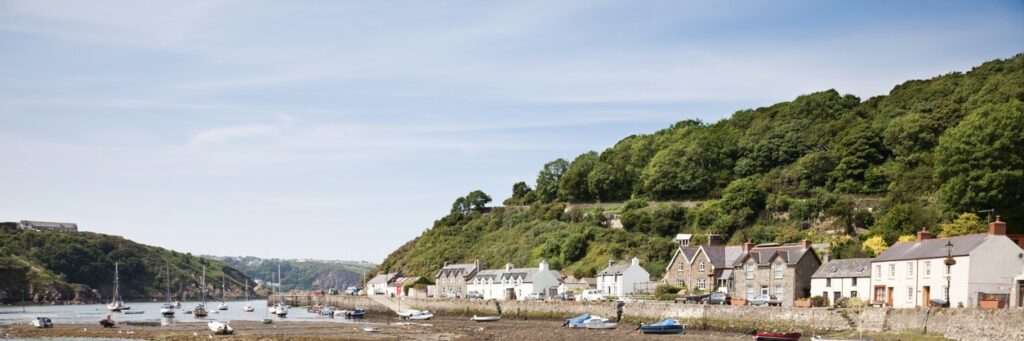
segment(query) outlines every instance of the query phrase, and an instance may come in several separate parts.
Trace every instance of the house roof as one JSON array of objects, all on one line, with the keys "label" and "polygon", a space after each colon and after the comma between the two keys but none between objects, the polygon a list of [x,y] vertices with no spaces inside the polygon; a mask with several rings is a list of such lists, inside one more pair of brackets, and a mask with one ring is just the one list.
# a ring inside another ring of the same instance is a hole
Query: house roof
[{"label": "house roof", "polygon": [[821,265],[811,277],[814,278],[841,278],[866,277],[870,277],[870,265],[873,259],[867,258],[856,258],[854,259],[833,259]]},{"label": "house roof", "polygon": [[406,284],[413,283],[419,280],[421,278],[417,276],[415,277],[400,277],[396,278],[393,282],[389,284],[389,287],[402,287],[406,285]]},{"label": "house roof", "polygon": [[[479,271],[471,278],[473,279],[480,278],[481,280],[492,279],[495,281],[500,281],[503,279],[507,279],[511,280],[520,279],[525,283],[532,283],[536,276],[542,272],[539,268],[512,268],[511,270],[501,269],[488,269]],[[561,275],[553,270],[546,270],[556,278],[561,279]]]},{"label": "house roof", "polygon": [[621,274],[631,266],[631,263],[613,263],[600,272],[598,275],[616,275]]},{"label": "house roof", "polygon": [[795,265],[810,249],[802,246],[798,244],[794,245],[781,245],[772,244],[764,246],[756,246],[747,253],[741,253],[733,263],[734,267],[742,266],[748,258],[754,259],[758,266],[768,266],[775,258],[780,258],[788,265]]},{"label": "house roof", "polygon": [[454,274],[460,274],[464,277],[467,278],[472,276],[473,272],[476,268],[476,264],[472,263],[467,263],[463,264],[449,264],[438,271],[434,278],[437,278]]},{"label": "house roof", "polygon": [[379,274],[371,279],[367,282],[367,285],[375,284],[388,283],[392,281],[397,275],[397,273],[388,273],[384,274]]},{"label": "house roof", "polygon": [[990,238],[997,237],[1007,238],[1005,236],[997,235],[991,235],[987,233],[958,236],[949,238],[933,239],[928,239],[921,241],[914,241],[897,243],[891,246],[885,251],[877,256],[874,260],[876,262],[915,259],[938,258],[947,257],[947,252],[945,245],[950,241],[953,245],[952,256],[963,256],[968,255]]},{"label": "house roof", "polygon": [[699,247],[695,246],[686,246],[684,247],[680,247],[679,249],[680,251],[684,256],[687,261],[692,261],[694,257],[699,249]]},{"label": "house roof", "polygon": [[704,251],[712,265],[716,268],[722,268],[731,267],[733,263],[742,253],[742,246],[705,245],[700,247]]}]

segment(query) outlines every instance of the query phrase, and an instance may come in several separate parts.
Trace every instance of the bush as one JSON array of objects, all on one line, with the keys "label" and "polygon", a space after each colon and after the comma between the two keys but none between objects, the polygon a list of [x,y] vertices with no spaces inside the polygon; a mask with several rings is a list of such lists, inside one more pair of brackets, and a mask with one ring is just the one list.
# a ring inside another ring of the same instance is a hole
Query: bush
[{"label": "bush", "polygon": [[846,308],[862,308],[866,305],[862,299],[855,297],[849,298],[851,297],[844,297],[837,300],[836,305],[837,307]]},{"label": "bush", "polygon": [[659,297],[663,295],[668,294],[676,295],[679,291],[684,288],[676,286],[669,284],[661,284],[656,287],[655,291],[655,295]]},{"label": "bush", "polygon": [[812,297],[811,298],[812,306],[815,307],[827,307],[828,305],[828,300],[826,297],[820,296],[814,296]]}]

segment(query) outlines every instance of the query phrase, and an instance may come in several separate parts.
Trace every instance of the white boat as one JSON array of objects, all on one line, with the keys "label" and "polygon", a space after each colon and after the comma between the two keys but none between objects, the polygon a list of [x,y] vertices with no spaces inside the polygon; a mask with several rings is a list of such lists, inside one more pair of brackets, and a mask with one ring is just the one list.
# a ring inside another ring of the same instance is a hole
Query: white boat
[{"label": "white boat", "polygon": [[53,326],[52,320],[48,318],[44,317],[37,317],[31,321],[32,325],[37,328],[52,328]]},{"label": "white boat", "polygon": [[501,319],[501,315],[481,316],[474,315],[470,320],[478,322],[487,322],[498,321]]},{"label": "white boat", "polygon": [[432,318],[433,314],[428,311],[424,311],[416,314],[413,314],[407,317],[407,319],[414,320],[428,320]]},{"label": "white boat", "polygon": [[173,317],[175,313],[175,309],[178,307],[175,304],[171,303],[170,294],[170,285],[171,279],[169,269],[169,264],[167,264],[166,267],[167,280],[166,287],[166,295],[167,299],[165,304],[161,307],[160,311],[162,316],[169,317]]},{"label": "white boat", "polygon": [[205,270],[205,266],[203,266],[202,279],[201,283],[202,287],[202,303],[196,306],[196,307],[193,311],[193,315],[196,317],[205,317],[209,314],[206,308],[205,309],[206,303],[206,293]]},{"label": "white boat", "polygon": [[380,331],[379,328],[375,327],[368,326],[364,326],[363,329],[364,332],[378,332]]},{"label": "white boat", "polygon": [[222,277],[222,301],[218,306],[218,310],[228,310],[228,306],[226,303],[226,292],[225,277]]},{"label": "white boat", "polygon": [[[247,312],[252,312],[255,310],[253,306],[249,304],[245,304],[247,305],[243,306],[242,311]],[[248,288],[248,279],[246,279],[244,293],[245,291],[245,301],[247,302],[249,301]]]},{"label": "white boat", "polygon": [[334,316],[336,310],[335,308],[331,306],[328,306],[321,309],[320,312],[321,315],[330,316]]},{"label": "white boat", "polygon": [[225,335],[232,334],[235,330],[226,322],[212,321],[208,323],[208,327],[213,333],[218,334]]},{"label": "white boat", "polygon": [[615,329],[618,327],[618,323],[611,322],[606,318],[595,316],[583,322],[583,327],[587,329]]},{"label": "white boat", "polygon": [[[273,313],[280,317],[285,317],[288,313],[290,307],[285,304],[283,298],[278,294],[279,302],[275,305]],[[280,287],[283,281],[281,275],[280,264],[278,264],[278,287]]]},{"label": "white boat", "polygon": [[424,312],[422,312],[417,310],[408,310],[403,312],[399,312],[396,314],[400,317],[406,318],[416,314],[420,314]]},{"label": "white boat", "polygon": [[115,283],[114,292],[112,297],[113,301],[106,306],[110,311],[117,312],[124,310],[130,309],[130,307],[126,306],[123,301],[119,289],[119,279],[118,262],[115,262]]}]

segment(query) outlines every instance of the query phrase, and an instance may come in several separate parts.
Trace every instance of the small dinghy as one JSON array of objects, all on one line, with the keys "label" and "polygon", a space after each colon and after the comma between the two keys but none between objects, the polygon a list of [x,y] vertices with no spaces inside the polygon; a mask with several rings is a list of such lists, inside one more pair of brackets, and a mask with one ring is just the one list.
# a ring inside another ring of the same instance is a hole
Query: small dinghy
[{"label": "small dinghy", "polygon": [[336,310],[335,308],[331,306],[326,306],[328,307],[321,308],[320,313],[321,315],[328,316],[332,316],[332,318],[335,314]]},{"label": "small dinghy", "polygon": [[263,324],[272,324],[273,322],[273,320],[269,318],[264,318],[262,321]]},{"label": "small dinghy", "polygon": [[379,332],[380,330],[379,328],[375,327],[368,326],[364,326],[362,330],[365,332]]},{"label": "small dinghy", "polygon": [[414,320],[427,320],[432,319],[434,315],[428,311],[423,311],[415,314],[413,314],[407,317],[407,319]]},{"label": "small dinghy", "polygon": [[403,312],[398,312],[397,314],[399,317],[406,318],[415,314],[419,314],[423,312],[416,310],[408,310]]},{"label": "small dinghy", "polygon": [[776,332],[758,331],[754,331],[753,334],[753,339],[756,341],[798,341],[803,334],[796,332],[788,333]]},{"label": "small dinghy", "polygon": [[481,316],[474,315],[470,320],[478,322],[489,322],[498,321],[501,319],[501,315]]},{"label": "small dinghy", "polygon": [[31,321],[32,325],[37,328],[52,328],[53,324],[52,320],[46,317],[37,317]]},{"label": "small dinghy", "polygon": [[144,311],[123,311],[122,313],[127,315],[144,314]]},{"label": "small dinghy", "polygon": [[110,315],[109,314],[106,318],[99,321],[101,325],[105,328],[110,328],[114,327],[116,323],[112,319]]},{"label": "small dinghy", "polygon": [[360,318],[364,317],[366,312],[363,308],[355,308],[355,309],[351,311],[347,311],[346,317],[351,318]]},{"label": "small dinghy", "polygon": [[584,328],[583,323],[591,318],[591,314],[584,314],[582,315],[568,319],[563,323],[563,327],[576,328]]},{"label": "small dinghy", "polygon": [[648,325],[643,323],[639,328],[643,334],[679,334],[684,332],[685,327],[673,319],[667,319],[660,322]]},{"label": "small dinghy", "polygon": [[232,334],[234,331],[232,327],[226,322],[211,321],[207,324],[209,329],[216,334],[225,335]]},{"label": "small dinghy", "polygon": [[617,323],[611,322],[606,318],[601,317],[597,316],[592,316],[591,318],[583,322],[583,328],[590,329],[615,329],[619,326]]}]

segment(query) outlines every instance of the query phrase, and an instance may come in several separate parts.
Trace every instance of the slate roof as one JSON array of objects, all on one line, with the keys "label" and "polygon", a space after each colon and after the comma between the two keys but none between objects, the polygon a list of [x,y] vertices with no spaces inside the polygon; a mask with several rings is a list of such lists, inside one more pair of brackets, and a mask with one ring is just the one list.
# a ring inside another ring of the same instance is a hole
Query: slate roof
[{"label": "slate roof", "polygon": [[389,273],[385,274],[379,274],[371,279],[365,284],[369,285],[371,284],[388,283],[392,281],[397,275],[397,273]]},{"label": "slate roof", "polygon": [[621,274],[627,269],[631,266],[631,263],[616,263],[610,265],[603,270],[598,274],[599,276],[606,275],[616,275]]},{"label": "slate roof", "polygon": [[917,259],[938,258],[947,257],[947,251],[945,248],[947,242],[952,242],[953,246],[952,256],[964,256],[968,255],[990,238],[997,237],[1006,238],[1005,236],[997,235],[991,235],[987,233],[976,234],[937,239],[928,239],[921,241],[914,241],[897,243],[891,246],[885,251],[877,256],[874,260],[876,262]]},{"label": "slate roof", "polygon": [[681,253],[683,253],[684,256],[687,261],[691,261],[699,249],[699,247],[697,246],[686,246],[684,247],[680,247],[679,249]]},{"label": "slate roof", "polygon": [[833,259],[821,265],[811,277],[814,278],[841,278],[864,277],[870,277],[870,267],[872,260],[871,258],[856,258],[854,259]]},{"label": "slate roof", "polygon": [[396,278],[393,282],[389,284],[389,287],[402,287],[409,283],[412,283],[417,281],[421,278],[417,276],[418,277],[402,277]]},{"label": "slate roof", "polygon": [[449,264],[437,272],[435,278],[439,278],[445,276],[453,274],[460,274],[466,278],[471,277],[475,268],[476,268],[476,264],[472,263],[468,263],[464,264]]},{"label": "slate roof", "polygon": [[733,263],[734,268],[741,266],[745,263],[748,254],[759,266],[769,266],[776,256],[780,257],[788,265],[795,265],[810,249],[802,246],[798,244],[794,245],[773,245],[769,246],[756,246],[748,253],[740,255]]},{"label": "slate roof", "polygon": [[[481,278],[481,280],[492,279],[496,282],[506,279],[512,280],[521,279],[523,283],[532,283],[537,274],[541,273],[539,268],[512,268],[509,272],[504,269],[488,269],[478,271],[471,279]],[[546,270],[556,278],[561,278],[561,275],[557,272],[553,270]]]}]

